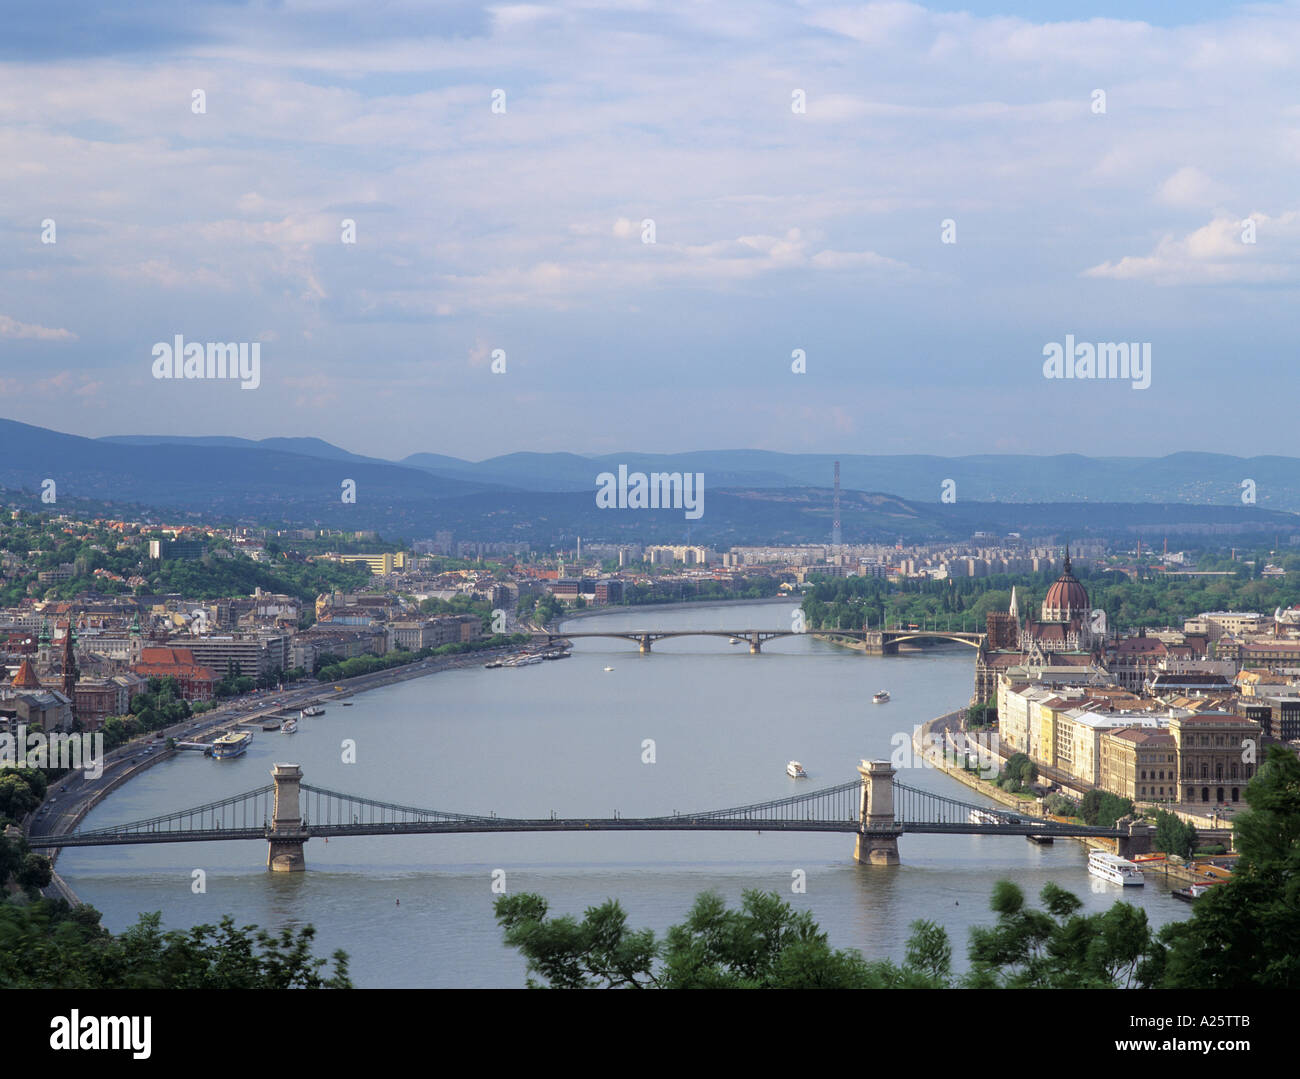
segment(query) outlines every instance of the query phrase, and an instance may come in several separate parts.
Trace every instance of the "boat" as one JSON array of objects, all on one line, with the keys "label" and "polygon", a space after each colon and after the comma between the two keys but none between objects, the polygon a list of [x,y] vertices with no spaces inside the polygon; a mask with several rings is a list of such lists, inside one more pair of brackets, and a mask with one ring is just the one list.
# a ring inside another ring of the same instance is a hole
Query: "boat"
[{"label": "boat", "polygon": [[1144,885],[1145,880],[1138,866],[1116,854],[1104,851],[1094,850],[1089,855],[1088,869],[1091,874],[1114,883],[1127,886]]},{"label": "boat", "polygon": [[1173,898],[1186,902],[1191,903],[1203,896],[1216,882],[1200,882],[1191,884],[1187,888],[1175,889],[1170,893]]},{"label": "boat", "polygon": [[344,701],[346,702],[341,702],[343,707],[349,707],[353,706],[353,702]]},{"label": "boat", "polygon": [[610,672],[614,670],[615,669],[611,666],[607,666],[603,668],[605,672]]},{"label": "boat", "polygon": [[802,765],[796,761],[790,761],[786,766],[787,775],[793,778],[807,778],[807,774]]},{"label": "boat", "polygon": [[1031,834],[1026,836],[1026,839],[1031,842],[1042,845],[1050,845],[1054,843],[1053,836],[1040,834],[1038,835]]},{"label": "boat", "polygon": [[886,691],[879,691],[872,696],[873,703],[879,704],[888,702],[890,699],[890,694]]},{"label": "boat", "polygon": [[732,636],[734,637],[730,637],[729,642],[731,645],[741,644],[742,642],[739,638]]},{"label": "boat", "polygon": [[504,666],[504,661],[499,659],[484,664],[485,669],[496,669]]},{"label": "boat", "polygon": [[1005,815],[989,810],[971,809],[968,814],[968,823],[977,824],[995,825],[1007,823]]},{"label": "boat", "polygon": [[296,732],[298,728],[298,724],[296,719],[289,717],[280,726],[280,732],[284,734],[291,734]]},{"label": "boat", "polygon": [[325,714],[325,709],[317,705],[309,705],[301,710],[301,717],[315,717]]},{"label": "boat", "polygon": [[217,759],[224,759],[238,757],[245,753],[252,738],[252,734],[248,732],[232,732],[217,737],[212,744],[211,755]]}]

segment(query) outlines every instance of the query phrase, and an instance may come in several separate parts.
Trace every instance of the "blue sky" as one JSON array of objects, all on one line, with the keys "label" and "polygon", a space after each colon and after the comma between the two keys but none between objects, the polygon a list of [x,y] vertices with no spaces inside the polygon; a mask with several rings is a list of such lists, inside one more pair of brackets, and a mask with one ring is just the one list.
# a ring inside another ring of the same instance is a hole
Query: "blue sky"
[{"label": "blue sky", "polygon": [[[968,4],[731,2],[381,5],[313,3],[13,7],[0,48],[0,415],[76,433],[315,435],[377,457],[428,451],[477,458],[518,450],[597,452],[741,447],[814,452],[1158,454],[1192,448],[1244,454],[1294,452],[1297,285],[1300,281],[1300,8],[1295,4]],[[150,348],[179,334],[188,340],[261,342],[261,386],[154,380]],[[1152,385],[1043,378],[1043,347],[1070,334],[1080,342],[1150,342]],[[343,219],[356,221],[357,243],[341,243]],[[806,353],[807,373],[791,372],[793,350]],[[943,221],[955,221],[956,243],[941,243]],[[41,243],[44,220],[55,221],[56,243]]]}]

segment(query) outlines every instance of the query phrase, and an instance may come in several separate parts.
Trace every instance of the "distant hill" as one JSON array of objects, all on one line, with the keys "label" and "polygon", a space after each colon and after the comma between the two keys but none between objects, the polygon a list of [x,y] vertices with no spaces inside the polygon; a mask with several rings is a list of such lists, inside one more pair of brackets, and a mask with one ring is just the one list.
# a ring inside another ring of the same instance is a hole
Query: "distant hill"
[{"label": "distant hill", "polygon": [[[245,438],[129,435],[90,439],[0,419],[0,488],[38,492],[44,478],[55,478],[60,498],[136,504],[230,520],[378,531],[415,540],[446,528],[459,539],[514,540],[541,546],[579,535],[590,541],[734,543],[822,542],[830,539],[832,457],[745,450],[649,454],[513,453],[478,462],[422,452],[396,462],[361,456],[316,438]],[[974,531],[1033,536],[1133,535],[1290,537],[1300,526],[1300,459],[1239,457],[1181,452],[1160,459],[1002,456],[941,457],[841,455],[843,532],[847,542],[968,539]],[[691,522],[681,510],[607,510],[595,506],[596,475],[621,465],[632,471],[697,471],[705,476],[705,515]],[[1246,506],[1240,499],[1242,479],[1253,479],[1259,503]],[[356,505],[340,501],[344,479],[357,482]],[[944,480],[955,483],[956,502],[939,501]]]}]

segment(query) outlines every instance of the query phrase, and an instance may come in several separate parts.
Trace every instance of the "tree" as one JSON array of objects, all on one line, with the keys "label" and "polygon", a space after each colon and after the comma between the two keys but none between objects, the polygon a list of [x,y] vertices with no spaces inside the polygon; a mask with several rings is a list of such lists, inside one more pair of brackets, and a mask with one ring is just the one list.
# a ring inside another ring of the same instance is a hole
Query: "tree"
[{"label": "tree", "polygon": [[1237,815],[1234,832],[1240,855],[1231,879],[1213,888],[1195,904],[1191,920],[1166,926],[1160,933],[1147,976],[1150,981],[1171,988],[1226,989],[1260,988],[1300,989],[1300,759],[1282,747],[1273,746],[1244,793],[1250,809]]},{"label": "tree", "polygon": [[519,949],[528,961],[528,985],[561,988],[876,988],[899,987],[938,988],[949,983],[951,950],[946,932],[933,922],[914,922],[904,965],[867,961],[855,950],[833,950],[808,911],[796,912],[777,895],[748,890],[738,911],[729,909],[720,894],[700,894],[685,923],[671,928],[660,943],[651,930],[632,931],[616,899],[587,909],[581,922],[571,916],[549,917],[546,899],[533,893],[500,897],[495,908],[508,945]]},{"label": "tree", "polygon": [[1075,896],[1050,881],[1039,894],[1046,911],[1027,907],[1022,889],[1007,880],[995,885],[991,906],[999,917],[996,926],[972,928],[969,955],[972,965],[964,984],[974,988],[1126,988],[1140,983],[1140,974],[1151,946],[1151,935],[1145,912],[1121,901],[1102,913],[1082,917],[1078,912],[1083,903]]}]

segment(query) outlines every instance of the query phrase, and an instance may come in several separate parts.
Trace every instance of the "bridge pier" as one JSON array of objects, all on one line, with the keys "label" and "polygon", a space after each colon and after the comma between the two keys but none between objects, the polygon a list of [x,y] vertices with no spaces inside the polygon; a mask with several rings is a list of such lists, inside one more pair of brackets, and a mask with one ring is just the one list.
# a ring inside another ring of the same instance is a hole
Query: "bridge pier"
[{"label": "bridge pier", "polygon": [[751,636],[749,644],[749,652],[753,655],[761,654],[761,641],[758,633],[754,632]]},{"label": "bridge pier", "polygon": [[639,647],[640,654],[650,654],[652,650],[651,646],[652,640],[650,634],[642,634],[640,638]]},{"label": "bridge pier", "polygon": [[893,788],[895,771],[888,761],[864,761],[857,767],[861,777],[860,822],[855,845],[855,858],[859,863],[882,866],[900,864],[897,840],[902,831],[894,819]]},{"label": "bridge pier", "polygon": [[1152,847],[1152,826],[1138,821],[1131,821],[1127,827],[1128,835],[1119,837],[1117,841],[1117,852],[1120,857],[1127,859],[1134,855],[1151,853]]},{"label": "bridge pier", "polygon": [[276,763],[271,772],[275,787],[274,806],[272,825],[268,833],[268,869],[277,872],[297,872],[306,870],[304,846],[309,836],[300,812],[300,784],[303,772],[297,764]]}]

